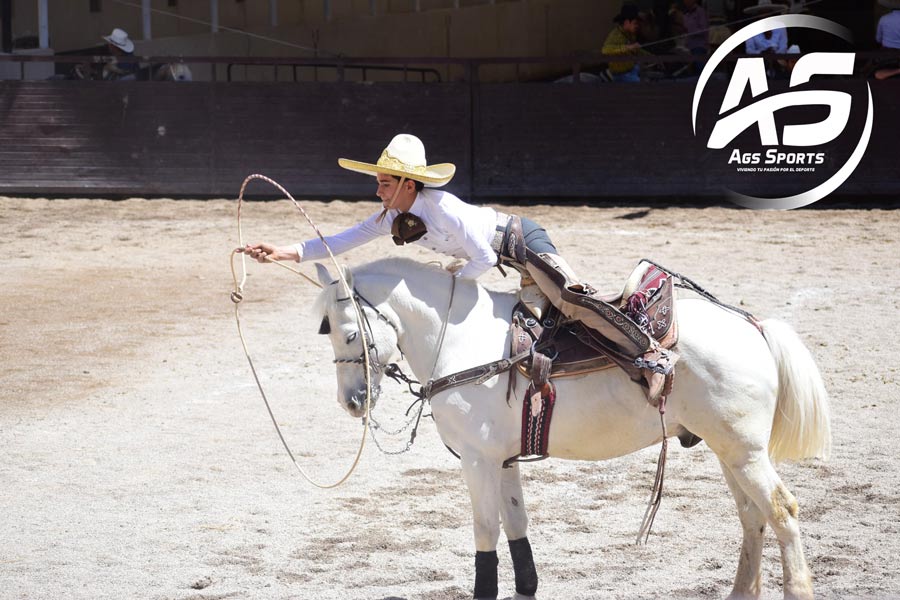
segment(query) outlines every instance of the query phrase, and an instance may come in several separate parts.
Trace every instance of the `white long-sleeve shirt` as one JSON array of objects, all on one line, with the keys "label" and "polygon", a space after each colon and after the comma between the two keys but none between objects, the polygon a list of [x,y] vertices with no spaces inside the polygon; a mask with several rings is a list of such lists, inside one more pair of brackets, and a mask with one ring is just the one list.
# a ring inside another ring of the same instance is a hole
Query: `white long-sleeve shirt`
[{"label": "white long-sleeve shirt", "polygon": [[787,54],[787,44],[788,38],[786,29],[780,28],[771,31],[771,37],[767,39],[764,33],[759,34],[747,40],[745,44],[745,50],[747,54],[757,55],[762,54],[768,50],[772,50],[776,54]]},{"label": "white long-sleeve shirt", "polygon": [[900,49],[900,10],[895,10],[882,16],[879,21],[876,32],[876,41],[886,48]]},{"label": "white long-sleeve shirt", "polygon": [[[427,227],[427,234],[413,243],[427,247],[439,253],[461,259],[468,259],[468,263],[456,274],[459,278],[474,279],[486,272],[497,263],[498,256],[490,246],[495,234],[498,216],[496,211],[489,207],[479,207],[467,204],[451,193],[433,189],[426,188],[419,192],[409,212],[420,217]],[[362,222],[334,235],[324,237],[335,256],[382,236],[390,236],[393,221],[400,213],[396,210],[389,210],[381,222],[376,222],[381,209]],[[327,257],[325,246],[318,237],[295,245],[302,261],[319,260]]]}]

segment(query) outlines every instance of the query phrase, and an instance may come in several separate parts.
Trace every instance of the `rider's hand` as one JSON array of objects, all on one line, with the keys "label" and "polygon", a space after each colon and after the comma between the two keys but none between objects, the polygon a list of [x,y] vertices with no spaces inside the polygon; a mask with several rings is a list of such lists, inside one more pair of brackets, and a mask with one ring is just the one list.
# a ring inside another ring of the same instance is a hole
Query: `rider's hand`
[{"label": "rider's hand", "polygon": [[272,261],[280,261],[291,260],[298,262],[302,260],[296,247],[291,246],[283,247],[279,247],[265,243],[249,244],[242,248],[238,248],[237,251],[248,255],[259,262],[264,263]]}]

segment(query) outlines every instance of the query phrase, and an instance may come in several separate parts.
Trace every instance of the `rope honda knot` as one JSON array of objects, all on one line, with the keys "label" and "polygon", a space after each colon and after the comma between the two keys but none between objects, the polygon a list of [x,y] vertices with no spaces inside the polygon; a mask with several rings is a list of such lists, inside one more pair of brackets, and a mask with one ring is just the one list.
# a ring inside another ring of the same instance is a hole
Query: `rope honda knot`
[{"label": "rope honda knot", "polygon": [[243,300],[243,296],[241,292],[237,290],[236,290],[231,293],[230,297],[233,303],[237,304],[241,302]]}]

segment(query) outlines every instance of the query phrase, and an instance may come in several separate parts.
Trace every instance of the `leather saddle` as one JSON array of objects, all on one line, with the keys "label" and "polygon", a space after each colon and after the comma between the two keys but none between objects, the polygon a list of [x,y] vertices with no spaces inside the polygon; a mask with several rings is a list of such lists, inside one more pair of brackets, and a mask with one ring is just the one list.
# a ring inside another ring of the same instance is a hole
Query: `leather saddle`
[{"label": "leather saddle", "polygon": [[[533,348],[532,356],[516,365],[525,377],[535,380],[535,370],[543,371],[541,379],[579,375],[609,368],[617,365],[621,367],[637,382],[643,381],[638,368],[623,359],[622,355],[609,348],[609,344],[580,322],[569,320],[552,306],[539,322],[521,302],[514,307],[512,323],[511,357]],[[674,275],[653,264],[642,260],[628,279],[622,293],[600,298],[606,302],[615,306],[651,335],[667,350],[677,344],[677,325],[675,317]]]}]

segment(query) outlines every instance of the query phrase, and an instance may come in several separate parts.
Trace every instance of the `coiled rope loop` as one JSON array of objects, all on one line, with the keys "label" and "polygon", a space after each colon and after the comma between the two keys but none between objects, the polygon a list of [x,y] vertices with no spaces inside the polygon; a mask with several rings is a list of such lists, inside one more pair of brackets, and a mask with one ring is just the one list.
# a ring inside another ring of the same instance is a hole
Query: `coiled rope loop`
[{"label": "coiled rope loop", "polygon": [[[282,433],[261,383],[242,330],[239,307],[244,297],[244,287],[247,278],[246,255],[240,252],[244,245],[242,230],[242,208],[245,189],[251,180],[260,179],[274,186],[284,194],[300,212],[322,241],[332,262],[336,268],[339,279],[355,309],[359,331],[361,332],[363,348],[367,348],[373,341],[368,339],[368,333],[364,325],[364,317],[358,302],[331,250],[319,229],[306,212],[285,188],[269,177],[259,174],[252,174],[245,178],[240,189],[237,214],[239,246],[231,252],[230,263],[234,287],[230,297],[234,305],[235,316],[239,336],[253,376],[279,438],[296,469],[310,484],[322,489],[329,489],[337,487],[345,482],[357,467],[364,449],[366,436],[369,429],[372,388],[370,378],[371,369],[369,352],[364,351],[362,356],[365,366],[366,398],[363,430],[358,450],[352,464],[346,473],[336,482],[329,484],[319,483],[309,476],[298,463]],[[321,284],[300,271],[284,263],[267,258],[267,260],[295,273],[321,289]],[[241,254],[241,263],[242,275],[239,282],[234,258],[236,254]]]}]

